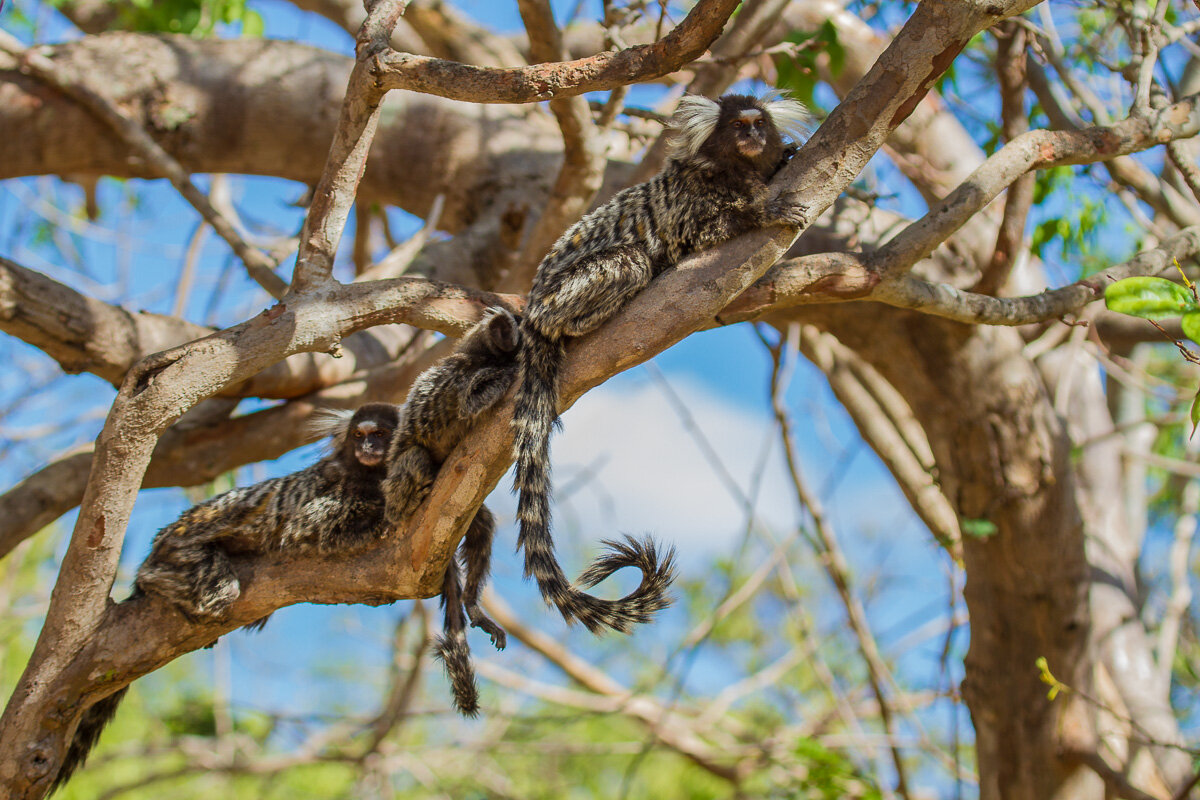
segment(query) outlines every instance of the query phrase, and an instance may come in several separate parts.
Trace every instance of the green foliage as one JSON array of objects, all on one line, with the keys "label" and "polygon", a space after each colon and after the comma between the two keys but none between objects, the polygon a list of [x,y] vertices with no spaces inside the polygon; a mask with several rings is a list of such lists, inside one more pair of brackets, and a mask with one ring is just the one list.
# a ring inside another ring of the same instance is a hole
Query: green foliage
[{"label": "green foliage", "polygon": [[816,740],[803,738],[798,740],[793,752],[808,765],[807,785],[802,792],[790,793],[785,797],[809,800],[837,800],[841,798],[861,798],[865,800],[873,800],[882,796],[878,786],[866,780],[845,756],[829,749]]},{"label": "green foliage", "polygon": [[960,528],[963,534],[978,539],[985,539],[995,535],[998,531],[996,524],[989,520],[981,518],[967,519],[960,519]]},{"label": "green foliage", "polygon": [[[199,37],[206,37],[214,34],[218,24],[235,25],[240,23],[242,36],[260,37],[264,29],[263,19],[257,12],[247,8],[246,0],[131,0],[131,2],[119,4],[117,17],[113,29],[149,32],[162,32],[187,34]],[[64,0],[49,0],[54,5],[61,5]]]},{"label": "green foliage", "polygon": [[1163,278],[1147,277],[1131,277],[1110,284],[1105,290],[1105,302],[1109,310],[1148,319],[1161,319],[1186,315],[1200,311],[1194,294],[1185,287]]},{"label": "green foliage", "polygon": [[[1091,200],[1086,197],[1078,197],[1071,207],[1073,213],[1068,216],[1051,217],[1042,221],[1035,226],[1031,238],[1031,249],[1040,258],[1044,258],[1047,246],[1055,242],[1059,243],[1061,257],[1065,259],[1075,252],[1085,250],[1095,243],[1095,239],[1104,222],[1105,212],[1103,203]],[[1035,183],[1035,198],[1037,192]]]},{"label": "green foliage", "polygon": [[817,58],[822,52],[828,55],[830,72],[836,77],[842,72],[845,62],[845,49],[838,40],[836,27],[828,19],[814,32],[794,32],[785,37],[785,41],[794,45],[790,53],[773,55],[778,77],[778,86],[787,90],[808,106],[815,107],[814,92],[817,81]]}]

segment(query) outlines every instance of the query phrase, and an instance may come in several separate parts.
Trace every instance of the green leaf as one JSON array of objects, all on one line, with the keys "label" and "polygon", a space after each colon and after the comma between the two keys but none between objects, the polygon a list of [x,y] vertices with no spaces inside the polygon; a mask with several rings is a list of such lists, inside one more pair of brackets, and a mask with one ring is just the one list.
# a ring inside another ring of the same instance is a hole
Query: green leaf
[{"label": "green leaf", "polygon": [[1189,435],[1189,440],[1195,433],[1198,425],[1200,425],[1200,390],[1198,390],[1194,398],[1190,411],[1190,418],[1192,425],[1192,429]]},{"label": "green leaf", "polygon": [[978,519],[960,519],[960,527],[963,534],[978,539],[985,539],[995,535],[998,531],[998,527],[989,520],[980,518]]},{"label": "green leaf", "polygon": [[1184,335],[1189,339],[1196,343],[1200,344],[1200,312],[1194,311],[1188,311],[1183,314],[1182,319],[1182,327]]},{"label": "green leaf", "polygon": [[257,11],[251,10],[247,10],[242,18],[242,33],[243,37],[252,38],[262,38],[265,28],[264,21],[261,15]]},{"label": "green leaf", "polygon": [[1105,291],[1105,300],[1108,310],[1149,319],[1180,316],[1188,312],[1200,311],[1200,307],[1191,293],[1184,287],[1165,279],[1149,277],[1134,277],[1118,281],[1108,286]]}]

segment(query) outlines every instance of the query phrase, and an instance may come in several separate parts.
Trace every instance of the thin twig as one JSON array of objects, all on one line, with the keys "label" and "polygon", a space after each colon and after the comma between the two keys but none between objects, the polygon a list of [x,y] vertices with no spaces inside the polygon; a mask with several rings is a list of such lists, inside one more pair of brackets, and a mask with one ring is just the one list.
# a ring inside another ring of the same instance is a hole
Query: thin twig
[{"label": "thin twig", "polygon": [[780,372],[780,354],[777,349],[773,351],[772,406],[778,424],[787,468],[797,500],[808,512],[812,521],[812,529],[818,544],[817,553],[822,566],[838,593],[867,668],[869,683],[879,706],[880,716],[885,732],[893,742],[890,748],[897,781],[896,792],[905,799],[911,797],[908,786],[907,770],[899,749],[894,743],[896,739],[896,714],[883,688],[884,683],[890,683],[889,671],[882,658],[866,617],[865,611],[850,584],[849,567],[835,535],[825,516],[820,502],[811,492],[802,477],[796,456],[790,416],[782,402],[782,391],[778,384]]}]

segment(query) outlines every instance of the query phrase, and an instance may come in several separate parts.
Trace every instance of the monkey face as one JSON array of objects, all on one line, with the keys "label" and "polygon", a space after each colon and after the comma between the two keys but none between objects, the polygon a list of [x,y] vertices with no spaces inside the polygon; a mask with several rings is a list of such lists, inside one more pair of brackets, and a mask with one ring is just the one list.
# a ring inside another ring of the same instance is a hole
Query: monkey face
[{"label": "monkey face", "polygon": [[358,462],[367,467],[374,467],[380,464],[386,454],[391,431],[371,420],[365,420],[356,425],[351,432],[351,445],[354,450],[354,455]]},{"label": "monkey face", "polygon": [[728,123],[732,133],[733,144],[738,153],[752,160],[762,153],[767,143],[767,122],[762,111],[756,108],[738,110],[735,115]]},{"label": "monkey face", "polygon": [[383,463],[391,440],[400,420],[398,407],[385,403],[371,403],[358,408],[346,428],[341,447],[343,463],[350,466],[356,463],[367,468],[380,467]]}]

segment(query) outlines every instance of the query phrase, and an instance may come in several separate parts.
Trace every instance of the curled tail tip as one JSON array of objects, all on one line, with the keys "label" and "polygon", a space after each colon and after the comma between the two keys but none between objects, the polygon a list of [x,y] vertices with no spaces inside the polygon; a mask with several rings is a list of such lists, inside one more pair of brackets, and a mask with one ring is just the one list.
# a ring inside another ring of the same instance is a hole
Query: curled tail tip
[{"label": "curled tail tip", "polygon": [[[639,539],[629,536],[619,540],[607,540],[603,543],[609,550],[597,558],[580,576],[571,592],[570,602],[563,611],[565,617],[568,613],[594,633],[609,629],[628,634],[634,625],[650,622],[656,612],[669,606],[673,602],[667,590],[675,577],[675,550],[670,546],[660,554],[658,546],[650,536]],[[580,590],[578,586],[593,587],[626,566],[637,568],[642,574],[642,580],[636,589],[624,597],[614,601],[601,600]]]}]

